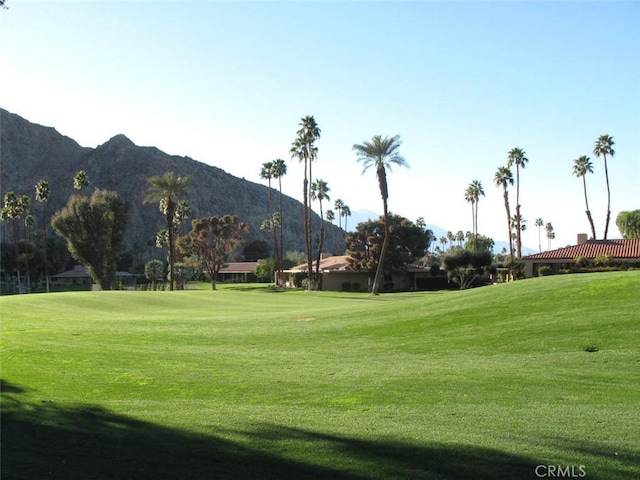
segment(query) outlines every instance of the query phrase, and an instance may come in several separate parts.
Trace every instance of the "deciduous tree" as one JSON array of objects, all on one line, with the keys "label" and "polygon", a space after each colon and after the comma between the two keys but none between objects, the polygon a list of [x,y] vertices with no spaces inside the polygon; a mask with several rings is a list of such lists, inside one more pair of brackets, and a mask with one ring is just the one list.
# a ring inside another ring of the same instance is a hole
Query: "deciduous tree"
[{"label": "deciduous tree", "polygon": [[216,281],[219,270],[226,262],[229,256],[240,244],[242,240],[242,235],[249,232],[249,224],[240,221],[236,215],[225,215],[221,217],[211,216],[192,220],[191,230],[187,235],[181,238],[180,245],[181,250],[199,255],[211,280],[212,289],[216,290]]}]

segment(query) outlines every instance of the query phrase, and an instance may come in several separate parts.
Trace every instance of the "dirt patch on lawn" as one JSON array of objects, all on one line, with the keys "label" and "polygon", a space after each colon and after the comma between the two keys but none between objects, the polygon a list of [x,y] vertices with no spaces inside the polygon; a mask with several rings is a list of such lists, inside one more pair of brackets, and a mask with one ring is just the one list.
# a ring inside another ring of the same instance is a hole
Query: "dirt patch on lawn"
[{"label": "dirt patch on lawn", "polygon": [[314,321],[315,319],[315,317],[299,317],[301,318],[296,318],[295,321],[304,322]]}]

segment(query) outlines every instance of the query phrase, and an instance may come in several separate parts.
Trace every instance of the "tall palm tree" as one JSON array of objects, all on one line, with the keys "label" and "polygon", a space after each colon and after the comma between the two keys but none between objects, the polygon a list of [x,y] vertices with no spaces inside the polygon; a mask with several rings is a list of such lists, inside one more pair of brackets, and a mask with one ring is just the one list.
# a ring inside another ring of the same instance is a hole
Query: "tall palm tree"
[{"label": "tall palm tree", "polygon": [[522,255],[521,246],[522,246],[521,237],[521,228],[520,221],[521,215],[520,208],[521,210],[520,199],[520,185],[519,174],[521,167],[523,170],[528,162],[528,160],[525,155],[526,154],[524,150],[518,147],[516,147],[508,152],[508,158],[507,167],[510,168],[515,164],[516,168],[516,216],[517,220],[516,231],[516,235],[517,255],[519,259]]},{"label": "tall palm tree", "polygon": [[[325,217],[327,221],[329,221],[332,226],[333,226],[333,222],[335,219],[335,212],[330,209],[325,212]],[[335,235],[334,229],[331,229],[331,235],[332,251],[335,255],[336,248]]]},{"label": "tall palm tree", "polygon": [[585,200],[586,209],[586,213],[591,229],[592,233],[592,237],[595,241],[596,237],[595,228],[592,216],[589,208],[586,185],[586,173],[593,173],[593,166],[591,161],[589,157],[584,155],[574,160],[573,169],[573,175],[583,180],[583,188]]},{"label": "tall palm tree", "polygon": [[338,199],[334,201],[334,207],[338,212],[339,228],[343,228],[341,226],[342,210],[345,205],[343,201],[344,200]]},{"label": "tall palm tree", "polygon": [[384,259],[388,242],[389,232],[388,209],[388,189],[386,173],[387,168],[392,171],[391,165],[405,166],[408,167],[408,162],[399,154],[398,150],[402,143],[398,134],[390,138],[375,135],[370,142],[366,141],[361,144],[354,144],[352,149],[356,151],[358,162],[362,162],[363,166],[363,173],[371,167],[375,167],[381,196],[383,201],[383,217],[385,228],[384,238],[372,289],[372,294],[378,294],[380,279],[383,269]]},{"label": "tall palm tree", "polygon": [[299,161],[304,163],[303,199],[306,249],[308,272],[308,289],[311,290],[314,286],[312,275],[312,230],[310,218],[309,183],[312,181],[312,163],[317,157],[317,147],[315,147],[315,141],[320,138],[321,132],[313,116],[307,116],[303,118],[299,124],[300,128],[296,133],[297,137],[292,144],[290,151],[292,158],[297,157]]},{"label": "tall palm tree", "polygon": [[455,236],[452,231],[447,231],[446,236],[448,240],[449,244],[449,248],[450,250],[453,245],[453,242],[455,238]]},{"label": "tall palm tree", "polygon": [[551,222],[548,222],[545,226],[546,234],[548,241],[548,250],[552,249],[551,248],[551,241],[556,238],[555,237],[555,232]]},{"label": "tall palm tree", "polygon": [[170,290],[174,290],[175,282],[174,274],[175,252],[175,241],[176,213],[179,202],[185,194],[191,179],[189,176],[184,177],[176,175],[174,172],[166,172],[161,176],[153,176],[147,179],[149,186],[149,190],[147,195],[144,200],[144,203],[153,203],[158,202],[162,213],[165,217],[167,227],[168,243],[169,270],[170,280]]},{"label": "tall palm tree", "polygon": [[47,230],[46,209],[46,204],[48,201],[50,194],[50,188],[47,180],[41,179],[36,183],[35,190],[35,199],[42,204],[43,246],[44,276],[45,276],[46,292],[49,293],[48,267],[47,250]]},{"label": "tall palm tree", "polygon": [[494,176],[494,183],[499,187],[503,187],[503,196],[507,218],[510,258],[513,262],[514,255],[513,242],[511,234],[511,217],[508,190],[508,186],[514,184],[514,181],[512,171],[507,167],[499,167]]},{"label": "tall palm tree", "polygon": [[455,238],[458,243],[458,247],[459,245],[461,247],[465,237],[464,232],[461,230],[460,230],[456,232]]},{"label": "tall palm tree", "polygon": [[601,135],[595,143],[593,153],[598,157],[602,156],[604,160],[605,172],[607,191],[607,213],[604,234],[604,240],[607,240],[609,222],[611,213],[610,208],[610,190],[608,174],[607,155],[613,157],[615,153],[613,146],[615,143],[610,135],[607,134]]},{"label": "tall palm tree", "polygon": [[474,251],[477,251],[478,225],[478,206],[480,197],[485,195],[481,182],[475,179],[467,188],[465,192],[465,200],[472,204],[473,228],[473,239]]},{"label": "tall palm tree", "polygon": [[442,246],[442,252],[445,252],[446,248],[447,241],[448,241],[446,236],[441,236],[439,239],[439,241]]},{"label": "tall palm tree", "polygon": [[543,225],[544,227],[544,220],[540,217],[536,219],[534,224],[538,229],[539,250],[540,253],[541,251],[541,244],[540,229]]},{"label": "tall palm tree", "polygon": [[[273,220],[273,210],[272,195],[271,180],[273,177],[273,162],[266,162],[262,164],[260,172],[260,178],[268,181],[268,218]],[[274,257],[277,258],[279,249],[277,239],[277,231],[275,222],[270,222],[270,229],[272,234],[274,246]]]},{"label": "tall palm tree", "polygon": [[345,204],[342,208],[342,215],[344,218],[344,229],[346,233],[348,231],[347,222],[349,216],[351,216],[350,206],[349,208],[349,206]]},{"label": "tall palm tree", "polygon": [[311,185],[311,200],[318,200],[320,212],[320,230],[316,267],[316,278],[319,278],[319,268],[324,239],[324,219],[322,203],[324,200],[330,201],[329,193],[330,189],[326,181],[317,178]]},{"label": "tall palm tree", "polygon": [[282,201],[283,197],[282,192],[282,178],[287,172],[287,165],[283,159],[277,158],[272,163],[272,177],[278,179],[279,187],[279,210],[280,216],[279,220],[280,236],[279,242],[280,250],[278,257],[278,270],[282,271],[282,261],[284,257],[283,221],[283,206]]}]

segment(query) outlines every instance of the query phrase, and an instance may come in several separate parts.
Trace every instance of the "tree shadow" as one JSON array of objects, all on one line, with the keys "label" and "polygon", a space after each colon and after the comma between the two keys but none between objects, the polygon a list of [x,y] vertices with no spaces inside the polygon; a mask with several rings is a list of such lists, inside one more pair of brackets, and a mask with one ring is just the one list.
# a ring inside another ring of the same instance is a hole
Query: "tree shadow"
[{"label": "tree shadow", "polygon": [[265,293],[276,293],[293,292],[298,289],[278,287],[271,284],[219,284],[222,285],[221,289],[237,291],[259,291]]},{"label": "tree shadow", "polygon": [[[309,479],[362,480],[369,479],[419,479],[480,480],[537,478],[534,468],[543,461],[476,446],[431,444],[419,445],[387,440],[360,439],[268,424],[255,425],[249,430],[233,430],[217,429],[208,434],[194,433],[153,424],[111,412],[96,406],[64,407],[48,401],[22,403],[20,396],[26,389],[3,382],[2,449],[2,478],[7,480],[36,479],[100,480],[105,479],[240,479],[292,480]],[[608,478],[590,474],[589,479]]]}]

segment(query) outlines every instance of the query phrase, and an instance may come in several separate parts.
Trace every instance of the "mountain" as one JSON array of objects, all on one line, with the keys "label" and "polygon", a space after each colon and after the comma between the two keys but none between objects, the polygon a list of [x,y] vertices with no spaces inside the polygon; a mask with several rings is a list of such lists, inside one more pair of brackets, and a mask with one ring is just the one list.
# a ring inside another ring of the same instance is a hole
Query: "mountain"
[{"label": "mountain", "polygon": [[[51,193],[47,207],[48,217],[65,206],[70,195],[77,192],[73,187],[73,178],[77,171],[85,170],[90,181],[89,189],[100,188],[116,191],[131,204],[131,216],[127,226],[126,241],[128,249],[143,248],[154,242],[156,233],[166,226],[158,205],[142,203],[148,191],[148,178],[171,170],[180,176],[192,176],[187,198],[193,210],[192,218],[216,215],[234,214],[250,225],[251,231],[245,237],[246,241],[263,240],[271,244],[272,238],[269,232],[260,230],[261,222],[268,217],[268,187],[232,175],[217,167],[205,164],[188,157],[169,155],[154,147],[137,146],[124,135],[117,135],[96,148],[81,147],[76,141],[59,133],[53,128],[34,124],[15,114],[0,108],[0,195],[13,190],[17,195],[28,194],[32,200],[31,212],[36,220],[35,230],[40,231],[42,224],[41,208],[34,198],[35,184],[42,178],[49,182]],[[303,206],[300,201],[283,195],[283,219],[285,250],[305,250],[303,219]],[[329,237],[344,243],[345,232],[325,221],[325,246]],[[319,229],[320,217],[312,211],[312,219],[316,236]],[[2,241],[6,241],[11,231],[3,224]],[[278,189],[271,189],[274,201],[278,198]],[[260,160],[256,160],[256,173],[261,165]]]}]

